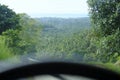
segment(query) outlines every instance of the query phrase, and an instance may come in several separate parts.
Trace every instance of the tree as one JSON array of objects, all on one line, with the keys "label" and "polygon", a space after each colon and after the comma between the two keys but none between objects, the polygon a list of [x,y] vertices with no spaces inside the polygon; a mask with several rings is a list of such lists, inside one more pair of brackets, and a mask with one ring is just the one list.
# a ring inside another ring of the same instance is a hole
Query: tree
[{"label": "tree", "polygon": [[[120,0],[88,0],[88,2],[90,13],[90,18],[91,16],[92,23],[94,27],[94,35],[90,38],[94,40],[94,41],[90,43],[93,43],[94,42],[98,44],[94,44],[96,47],[96,52],[98,61],[106,62],[110,61],[108,62],[114,62],[116,61],[118,56],[120,56]],[[97,39],[94,38],[97,37]],[[91,51],[91,48],[90,49]]]},{"label": "tree", "polygon": [[19,21],[20,27],[21,25],[21,30],[19,34],[19,37],[21,40],[19,44],[19,45],[22,49],[24,52],[22,53],[32,53],[36,52],[36,45],[37,47],[38,43],[41,43],[39,41],[41,37],[40,36],[42,28],[41,24],[36,20],[32,18],[26,14],[22,13],[24,14],[19,14],[20,20]]},{"label": "tree", "polygon": [[9,29],[16,29],[17,26],[18,28],[19,20],[19,16],[12,10],[7,7],[8,6],[2,5],[0,3],[0,34],[3,34],[1,33]]},{"label": "tree", "polygon": [[8,47],[12,50],[14,54],[20,54],[36,52],[36,47],[39,42],[41,30],[41,26],[37,21],[32,18],[31,18],[26,14],[18,14],[19,18],[20,18],[19,21],[20,28],[21,29],[17,28],[14,30],[15,29],[10,29],[3,32],[1,36],[5,37],[5,44],[9,46]]},{"label": "tree", "polygon": [[105,36],[113,34],[117,29],[120,29],[120,0],[88,0],[89,10],[90,10],[90,14],[92,21],[93,25],[97,26],[98,28],[98,25],[103,35]]}]

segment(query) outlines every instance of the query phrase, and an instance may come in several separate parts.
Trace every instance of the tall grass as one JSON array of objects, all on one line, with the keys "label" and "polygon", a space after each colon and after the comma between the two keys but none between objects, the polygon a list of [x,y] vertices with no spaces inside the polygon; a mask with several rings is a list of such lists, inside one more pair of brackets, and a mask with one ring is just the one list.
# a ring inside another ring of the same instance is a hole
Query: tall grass
[{"label": "tall grass", "polygon": [[12,50],[9,48],[8,47],[6,43],[5,42],[5,38],[2,36],[0,36],[0,60],[7,59],[14,56],[12,53]]}]

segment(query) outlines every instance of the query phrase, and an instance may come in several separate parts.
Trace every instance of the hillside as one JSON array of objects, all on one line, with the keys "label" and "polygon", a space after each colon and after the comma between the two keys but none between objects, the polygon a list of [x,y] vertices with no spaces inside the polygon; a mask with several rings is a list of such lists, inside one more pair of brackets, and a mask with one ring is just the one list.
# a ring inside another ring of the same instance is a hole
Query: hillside
[{"label": "hillside", "polygon": [[73,33],[81,30],[82,29],[90,28],[90,21],[89,17],[77,18],[50,18],[44,17],[46,18],[36,18],[39,22],[40,20],[40,22],[44,27],[43,31],[44,30],[46,32],[50,32],[54,33],[52,32],[59,33],[59,32],[62,33],[60,32],[64,33],[62,32],[67,33]]}]

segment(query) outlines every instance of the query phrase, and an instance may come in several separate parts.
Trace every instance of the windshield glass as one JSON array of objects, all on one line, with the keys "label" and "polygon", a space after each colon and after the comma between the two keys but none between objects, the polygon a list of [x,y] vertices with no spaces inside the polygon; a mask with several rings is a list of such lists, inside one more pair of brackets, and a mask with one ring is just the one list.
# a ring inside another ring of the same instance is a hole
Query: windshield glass
[{"label": "windshield glass", "polygon": [[31,63],[41,62],[41,63],[53,61],[74,62],[88,64],[104,68],[112,70],[116,72],[120,73],[120,68],[119,70],[120,64],[120,22],[119,24],[120,18],[120,2],[116,0],[110,1],[112,0],[0,0],[0,72],[9,68]]}]

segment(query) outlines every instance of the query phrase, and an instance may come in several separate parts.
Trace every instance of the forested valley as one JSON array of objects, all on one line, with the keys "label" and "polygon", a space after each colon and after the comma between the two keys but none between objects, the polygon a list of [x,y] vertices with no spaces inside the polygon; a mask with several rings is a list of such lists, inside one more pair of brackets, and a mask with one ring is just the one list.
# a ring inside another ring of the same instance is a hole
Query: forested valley
[{"label": "forested valley", "polygon": [[[119,2],[110,2],[107,0],[105,2],[101,2],[101,0],[95,0],[95,2],[92,0],[88,0],[88,2],[90,9],[90,17],[74,18],[52,18],[48,17],[42,18],[32,18],[28,15],[24,13],[20,14],[16,14],[15,12],[4,5],[0,5],[0,55],[0,59],[1,61],[6,60],[10,58],[15,58],[16,62],[21,60],[21,56],[26,55],[29,57],[33,56],[32,57],[36,60],[40,60],[44,58],[44,60],[48,58],[50,59],[66,61],[79,62],[84,62],[89,64],[93,64],[101,67],[110,68],[108,69],[114,70],[120,73],[120,68],[119,70],[120,64],[120,22],[119,24],[120,19],[120,15],[118,11],[119,6]],[[107,9],[112,5],[113,5],[112,9],[108,10],[107,12]],[[100,3],[96,5],[95,3],[99,3],[98,2]],[[96,7],[93,6],[98,6],[96,10]],[[114,12],[110,10],[112,10],[113,8]],[[102,11],[104,13],[99,13]],[[109,2],[110,4],[107,3]],[[116,3],[114,4],[111,3]],[[106,6],[103,5],[108,5]]]}]

